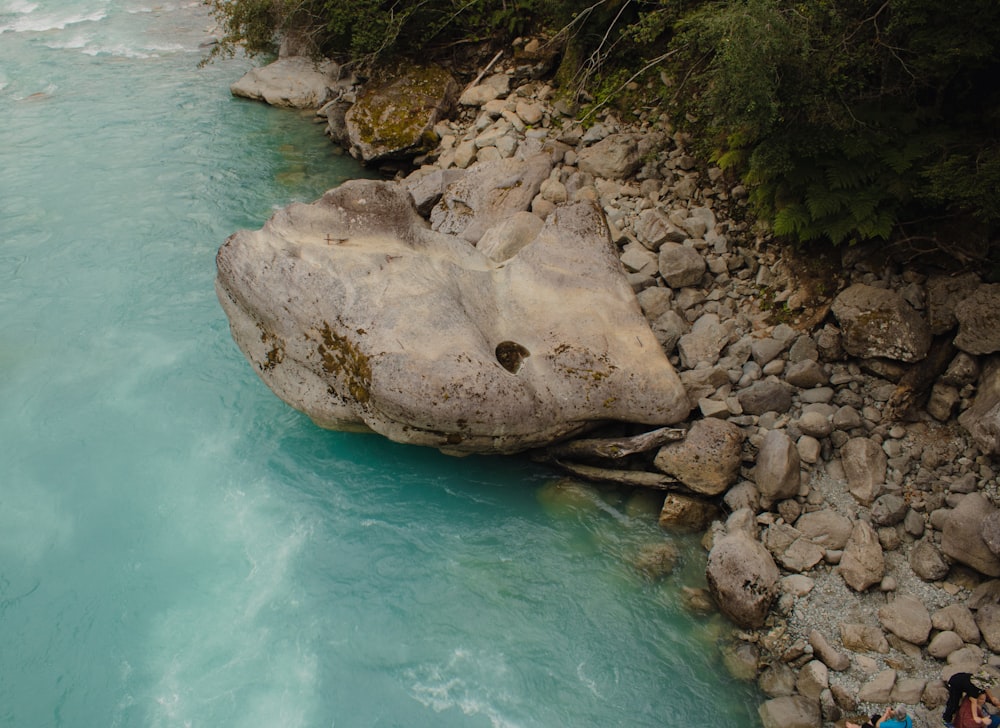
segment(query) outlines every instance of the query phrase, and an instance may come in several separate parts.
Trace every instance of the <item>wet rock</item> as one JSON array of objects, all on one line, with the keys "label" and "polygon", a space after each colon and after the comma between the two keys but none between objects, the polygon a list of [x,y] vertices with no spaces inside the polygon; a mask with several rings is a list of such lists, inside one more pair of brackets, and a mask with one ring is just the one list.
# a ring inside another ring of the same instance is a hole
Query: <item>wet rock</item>
[{"label": "wet rock", "polygon": [[701,499],[678,493],[667,493],[659,517],[659,525],[664,529],[681,532],[701,532],[718,516],[718,509],[714,504]]},{"label": "wet rock", "polygon": [[784,663],[778,662],[768,666],[762,672],[758,680],[758,684],[765,694],[771,697],[778,697],[789,696],[795,693],[795,687],[796,675],[793,669]]},{"label": "wet rock", "polygon": [[641,548],[634,561],[635,568],[641,573],[651,580],[658,580],[670,575],[675,568],[679,555],[678,547],[670,541],[664,541],[659,543],[649,544]]},{"label": "wet rock", "polygon": [[729,645],[723,649],[723,662],[729,674],[737,680],[748,681],[753,680],[757,674],[759,655],[759,651],[754,645],[744,642],[739,642]]}]

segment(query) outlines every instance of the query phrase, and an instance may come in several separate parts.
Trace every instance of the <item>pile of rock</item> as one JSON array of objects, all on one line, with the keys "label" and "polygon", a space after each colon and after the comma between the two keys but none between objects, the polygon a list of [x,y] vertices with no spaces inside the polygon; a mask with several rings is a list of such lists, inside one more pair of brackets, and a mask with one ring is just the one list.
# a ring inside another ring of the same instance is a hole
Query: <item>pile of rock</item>
[{"label": "pile of rock", "polygon": [[[597,203],[621,264],[620,273],[635,296],[658,347],[673,367],[691,408],[684,440],[668,442],[624,469],[647,468],[672,483],[660,514],[663,527],[705,530],[708,587],[719,608],[742,629],[731,656],[734,672],[755,677],[768,698],[759,711],[766,728],[827,725],[895,703],[905,703],[930,726],[945,696],[943,680],[955,671],[988,668],[1000,679],[1000,508],[995,458],[1000,448],[1000,286],[982,282],[975,272],[951,275],[904,268],[869,251],[853,249],[837,262],[799,261],[741,220],[747,192],[716,168],[703,168],[689,152],[689,140],[653,112],[626,126],[607,113],[586,130],[565,114],[531,64],[511,64],[465,89],[449,117],[450,82],[433,103],[423,96],[417,139],[437,141],[434,147],[399,140],[395,150],[420,150],[416,170],[399,181],[426,222],[405,228],[461,238],[483,257],[470,267],[507,265],[569,208]],[[349,141],[350,101],[365,94],[355,90],[322,107],[333,137]],[[288,354],[251,325],[245,336],[261,369],[273,368]],[[342,365],[351,351],[331,336],[325,344]],[[664,422],[683,420],[672,394],[674,408]],[[363,159],[369,146],[347,143]],[[515,175],[535,166],[531,183]],[[575,241],[601,248],[588,236]]]}]

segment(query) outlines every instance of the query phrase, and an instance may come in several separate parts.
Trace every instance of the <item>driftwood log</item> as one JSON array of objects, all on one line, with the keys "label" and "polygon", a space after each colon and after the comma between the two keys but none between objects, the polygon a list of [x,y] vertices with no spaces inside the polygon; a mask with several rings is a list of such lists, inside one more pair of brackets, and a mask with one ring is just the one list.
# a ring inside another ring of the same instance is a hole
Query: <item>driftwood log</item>
[{"label": "driftwood log", "polygon": [[574,475],[588,480],[637,487],[668,489],[680,483],[676,479],[664,473],[638,469],[615,468],[583,463],[578,461],[621,461],[630,456],[642,454],[658,448],[667,443],[682,440],[688,432],[682,428],[664,427],[629,437],[599,438],[587,438],[557,443],[534,453],[536,460],[548,463]]},{"label": "driftwood log", "polygon": [[552,459],[608,459],[615,460],[661,447],[668,442],[683,440],[687,430],[680,428],[663,427],[634,436],[615,438],[595,438],[572,440],[550,446],[545,449],[545,454]]}]

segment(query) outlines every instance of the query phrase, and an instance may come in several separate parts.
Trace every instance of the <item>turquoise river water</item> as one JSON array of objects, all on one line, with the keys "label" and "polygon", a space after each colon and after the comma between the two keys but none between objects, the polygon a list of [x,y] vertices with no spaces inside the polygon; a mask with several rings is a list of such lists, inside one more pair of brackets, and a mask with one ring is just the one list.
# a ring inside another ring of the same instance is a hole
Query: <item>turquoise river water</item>
[{"label": "turquoise river water", "polygon": [[721,619],[690,616],[681,605],[681,587],[702,585],[704,556],[694,541],[679,539],[681,566],[658,583],[641,577],[632,562],[643,546],[663,541],[651,500],[596,490],[556,487],[554,475],[519,459],[454,458],[364,435],[324,432],[271,395],[236,349],[213,290],[215,250],[235,229],[260,226],[276,206],[311,198],[364,171],[334,151],[309,117],[232,98],[227,88],[252,62],[237,58],[198,68],[213,21],[201,3],[145,0],[0,0],[0,725],[21,728],[183,727],[215,728],[514,727],[535,728],[757,726],[755,688],[729,679],[720,659]]}]

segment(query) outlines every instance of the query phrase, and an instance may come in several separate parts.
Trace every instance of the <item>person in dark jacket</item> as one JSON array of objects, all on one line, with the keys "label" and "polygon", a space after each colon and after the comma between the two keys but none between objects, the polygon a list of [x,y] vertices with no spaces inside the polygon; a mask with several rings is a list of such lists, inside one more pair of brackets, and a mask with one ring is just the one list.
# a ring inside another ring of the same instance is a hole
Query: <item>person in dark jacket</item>
[{"label": "person in dark jacket", "polygon": [[[989,677],[982,673],[976,675],[966,672],[958,672],[951,676],[947,682],[948,698],[943,716],[944,722],[948,725],[952,724],[963,697],[978,698],[981,694],[986,693],[986,701],[997,707],[1000,707],[1000,699],[994,697],[986,687],[985,680]],[[997,728],[1000,724],[1000,717],[992,716],[990,728]]]}]

